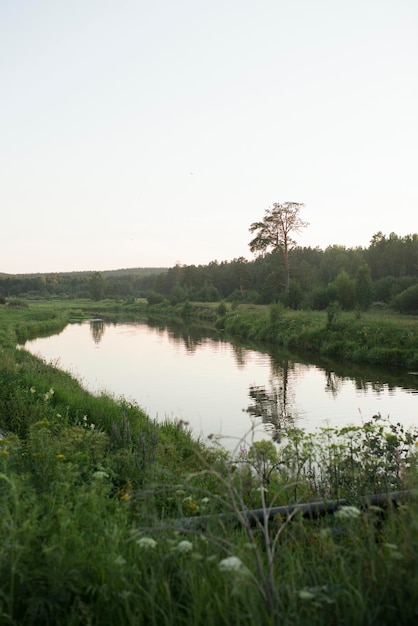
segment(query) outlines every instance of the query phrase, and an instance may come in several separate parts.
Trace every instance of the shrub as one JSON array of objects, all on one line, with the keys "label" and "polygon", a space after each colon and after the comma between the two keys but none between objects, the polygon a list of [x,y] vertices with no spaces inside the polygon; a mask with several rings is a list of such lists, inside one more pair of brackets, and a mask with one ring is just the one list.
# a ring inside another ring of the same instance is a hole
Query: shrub
[{"label": "shrub", "polygon": [[165,299],[166,298],[162,295],[154,291],[155,290],[149,290],[147,294],[147,299],[148,305],[152,306],[153,305],[162,303]]},{"label": "shrub", "polygon": [[399,294],[392,300],[390,304],[391,308],[395,309],[402,313],[418,313],[418,285],[414,285],[406,289]]}]

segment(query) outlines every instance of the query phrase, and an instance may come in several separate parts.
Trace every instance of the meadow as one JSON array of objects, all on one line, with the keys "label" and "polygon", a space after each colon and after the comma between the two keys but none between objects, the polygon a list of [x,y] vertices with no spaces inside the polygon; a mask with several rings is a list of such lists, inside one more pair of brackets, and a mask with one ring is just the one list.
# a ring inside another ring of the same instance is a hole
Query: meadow
[{"label": "meadow", "polygon": [[[0,307],[0,507],[1,547],[0,570],[0,623],[22,625],[103,625],[126,624],[179,625],[380,624],[413,624],[418,616],[418,564],[417,434],[378,417],[360,427],[328,428],[311,433],[289,428],[278,443],[252,440],[251,431],[231,455],[214,440],[208,446],[193,438],[185,425],[171,422],[155,423],[138,407],[122,398],[87,393],[74,378],[15,346],[25,338],[59,331],[72,319],[163,314],[162,308],[149,312],[146,303],[94,303],[86,301],[16,302]],[[166,312],[184,319],[193,317],[242,338],[293,342],[292,336],[308,338],[314,351],[318,334],[331,334],[330,344],[344,337],[344,324],[360,329],[367,349],[415,351],[417,341],[414,320],[364,316],[292,314],[275,307],[232,309],[204,306],[193,312],[183,306]],[[322,502],[334,505],[334,515],[304,515],[296,508],[270,517],[272,507]],[[244,513],[255,509],[262,513],[255,519]],[[373,494],[383,494],[377,504],[368,498]]]}]

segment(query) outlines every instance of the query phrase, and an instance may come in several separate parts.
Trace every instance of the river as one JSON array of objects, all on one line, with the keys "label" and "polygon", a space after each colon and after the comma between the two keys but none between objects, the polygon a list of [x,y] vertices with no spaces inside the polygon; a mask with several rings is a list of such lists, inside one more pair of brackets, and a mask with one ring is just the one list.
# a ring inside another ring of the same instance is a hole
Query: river
[{"label": "river", "polygon": [[348,368],[341,365],[314,364],[290,357],[282,352],[268,353],[262,350],[246,348],[217,337],[137,323],[106,324],[99,319],[88,322],[70,324],[59,334],[26,342],[24,348],[74,375],[84,387],[95,393],[103,391],[136,403],[154,420],[177,419],[187,422],[194,434],[204,440],[210,435],[219,436],[224,447],[232,450],[247,441],[272,436],[277,439],[282,427],[289,424],[311,431],[323,426],[341,427],[350,424],[360,425],[378,414],[408,428],[418,425],[418,376],[414,373],[386,373],[366,368]]}]

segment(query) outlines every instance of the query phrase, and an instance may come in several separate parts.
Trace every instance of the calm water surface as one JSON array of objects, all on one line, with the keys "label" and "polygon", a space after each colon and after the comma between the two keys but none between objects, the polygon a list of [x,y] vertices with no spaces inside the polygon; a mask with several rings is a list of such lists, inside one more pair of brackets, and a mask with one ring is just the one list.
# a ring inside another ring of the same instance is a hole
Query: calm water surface
[{"label": "calm water surface", "polygon": [[412,373],[403,375],[401,384],[396,384],[391,377],[367,378],[341,375],[332,370],[290,360],[281,355],[272,355],[236,346],[224,340],[188,335],[176,336],[175,332],[142,324],[105,324],[100,321],[68,325],[61,334],[26,342],[26,349],[76,376],[86,388],[93,392],[105,391],[135,401],[154,419],[181,419],[188,423],[195,434],[205,439],[210,434],[221,435],[223,446],[233,449],[256,423],[256,439],[266,437],[266,430],[274,436],[285,422],[310,430],[327,425],[338,427],[350,424],[360,425],[378,413],[409,428],[418,424],[418,376]]}]

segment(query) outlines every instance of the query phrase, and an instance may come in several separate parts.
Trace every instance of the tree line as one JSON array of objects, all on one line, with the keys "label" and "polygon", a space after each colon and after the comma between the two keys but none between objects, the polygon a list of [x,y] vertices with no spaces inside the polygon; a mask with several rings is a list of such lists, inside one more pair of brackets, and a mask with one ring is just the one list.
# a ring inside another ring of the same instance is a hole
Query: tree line
[{"label": "tree line", "polygon": [[166,297],[174,304],[184,301],[223,301],[262,304],[278,302],[290,308],[323,310],[336,302],[343,310],[368,309],[372,304],[376,307],[390,305],[402,312],[418,312],[418,234],[401,237],[393,233],[386,237],[380,232],[374,235],[368,248],[333,245],[325,249],[296,246],[289,251],[287,260],[279,250],[266,253],[250,262],[243,257],[227,262],[212,262],[205,266],[176,266],[159,275],[148,277],[141,282],[152,302]]},{"label": "tree line", "polygon": [[249,243],[250,250],[258,256],[250,261],[242,257],[227,261],[214,261],[206,265],[176,265],[170,268],[143,268],[98,272],[79,272],[38,275],[0,275],[0,297],[4,303],[8,298],[25,297],[88,297],[97,300],[105,298],[118,298],[133,299],[145,296],[152,305],[168,299],[172,304],[189,301],[219,301],[261,304],[280,303],[289,308],[323,310],[336,303],[342,310],[367,309],[371,306],[390,306],[404,313],[418,312],[418,233],[401,236],[391,232],[388,236],[379,231],[372,238],[368,247],[349,248],[333,244],[325,249],[298,246],[293,236],[307,225],[300,217],[299,213],[304,204],[287,202],[282,204],[276,203],[266,211],[263,220],[252,223],[249,229],[254,236]]}]

